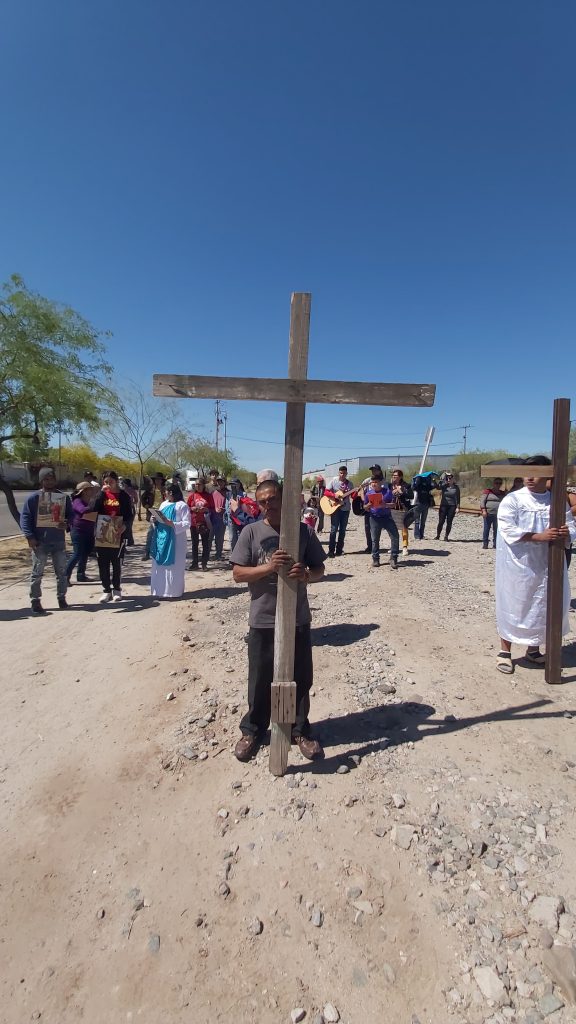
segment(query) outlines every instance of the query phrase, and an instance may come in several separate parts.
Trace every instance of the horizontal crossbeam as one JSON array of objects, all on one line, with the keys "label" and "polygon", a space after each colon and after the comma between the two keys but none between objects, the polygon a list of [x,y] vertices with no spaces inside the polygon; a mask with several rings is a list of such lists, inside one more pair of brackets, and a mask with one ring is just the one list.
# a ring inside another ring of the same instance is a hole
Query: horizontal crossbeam
[{"label": "horizontal crossbeam", "polygon": [[504,464],[489,464],[480,466],[480,477],[487,478],[501,477],[511,479],[515,477],[553,478],[555,475],[555,470],[553,466],[545,465]]},{"label": "horizontal crossbeam", "polygon": [[435,388],[434,384],[381,383],[263,378],[243,378],[155,374],[153,378],[153,395],[160,397],[219,398],[225,400],[248,400],[311,403],[355,404],[379,406],[406,406],[429,407],[434,404]]}]

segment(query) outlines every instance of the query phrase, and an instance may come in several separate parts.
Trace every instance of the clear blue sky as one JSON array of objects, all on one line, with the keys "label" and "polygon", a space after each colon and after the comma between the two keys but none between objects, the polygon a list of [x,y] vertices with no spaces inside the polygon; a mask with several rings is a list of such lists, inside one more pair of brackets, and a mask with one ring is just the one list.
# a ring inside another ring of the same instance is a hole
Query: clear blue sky
[{"label": "clear blue sky", "polygon": [[[2,118],[0,278],[19,271],[34,290],[71,304],[98,326],[114,332],[109,355],[118,373],[150,386],[153,371],[285,377],[290,291],[307,289],[312,295],[310,377],[438,383],[434,410],[310,407],[304,467],[367,452],[420,449],[427,423],[435,424],[440,451],[457,450],[466,423],[471,447],[503,446],[524,451],[550,447],[551,399],[574,394],[575,341],[576,6],[572,0],[543,0],[305,2],[158,0],[4,0],[0,68]],[[283,435],[283,407],[271,404],[228,403],[228,442],[246,466],[280,465],[282,448]],[[213,403],[181,402],[188,420],[213,432]]]}]

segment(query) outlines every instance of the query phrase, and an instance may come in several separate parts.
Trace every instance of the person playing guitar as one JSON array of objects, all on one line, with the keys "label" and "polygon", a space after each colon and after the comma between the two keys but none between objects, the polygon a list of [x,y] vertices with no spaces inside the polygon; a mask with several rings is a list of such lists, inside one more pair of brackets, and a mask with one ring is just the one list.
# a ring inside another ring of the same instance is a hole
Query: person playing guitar
[{"label": "person playing guitar", "polygon": [[351,506],[350,498],[354,489],[353,485],[347,478],[347,466],[339,466],[338,477],[334,477],[327,486],[321,502],[324,511],[331,515],[331,523],[328,556],[332,558],[343,553],[344,542]]}]

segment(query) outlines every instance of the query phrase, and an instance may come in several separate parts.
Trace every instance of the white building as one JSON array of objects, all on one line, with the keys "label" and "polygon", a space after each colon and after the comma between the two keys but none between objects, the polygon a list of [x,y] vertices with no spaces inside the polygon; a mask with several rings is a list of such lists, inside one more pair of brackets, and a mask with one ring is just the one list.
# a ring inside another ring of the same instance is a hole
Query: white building
[{"label": "white building", "polygon": [[[308,471],[304,473],[304,477],[313,477],[321,474],[326,480],[338,475],[338,466],[347,465],[349,476],[354,476],[364,469],[368,471],[370,466],[376,464],[380,465],[385,475],[389,478],[394,468],[404,468],[408,466],[419,466],[422,457],[422,453],[403,455],[391,453],[392,454],[377,454],[370,456],[362,456],[339,460],[322,468]],[[429,454],[424,469],[441,471],[451,468],[452,463],[458,452],[439,455]]]}]

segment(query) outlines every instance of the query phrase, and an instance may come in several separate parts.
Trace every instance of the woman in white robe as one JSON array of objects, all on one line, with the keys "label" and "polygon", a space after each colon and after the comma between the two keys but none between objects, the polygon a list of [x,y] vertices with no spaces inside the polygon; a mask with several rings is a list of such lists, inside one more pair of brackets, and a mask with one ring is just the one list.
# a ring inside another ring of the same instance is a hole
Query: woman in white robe
[{"label": "woman in white robe", "polygon": [[164,598],[177,598],[183,595],[185,587],[185,573],[188,531],[190,527],[190,511],[183,499],[182,491],[177,484],[170,484],[166,489],[167,499],[160,504],[157,517],[153,515],[155,533],[151,547],[152,560],[151,577],[151,592],[153,596]]},{"label": "woman in white robe", "polygon": [[[556,537],[563,537],[566,545],[576,538],[576,523],[567,506],[567,523],[558,531],[549,527],[551,495],[546,488],[546,479],[526,478],[524,487],[507,495],[498,507],[498,531],[496,561],[496,617],[501,646],[496,668],[509,675],[513,670],[510,649],[512,643],[526,644],[527,648],[526,657],[537,664],[544,664],[544,658],[539,649],[541,643],[545,642],[546,630],[548,568],[548,544]],[[570,587],[565,569],[563,600],[563,635],[569,631]]]}]

